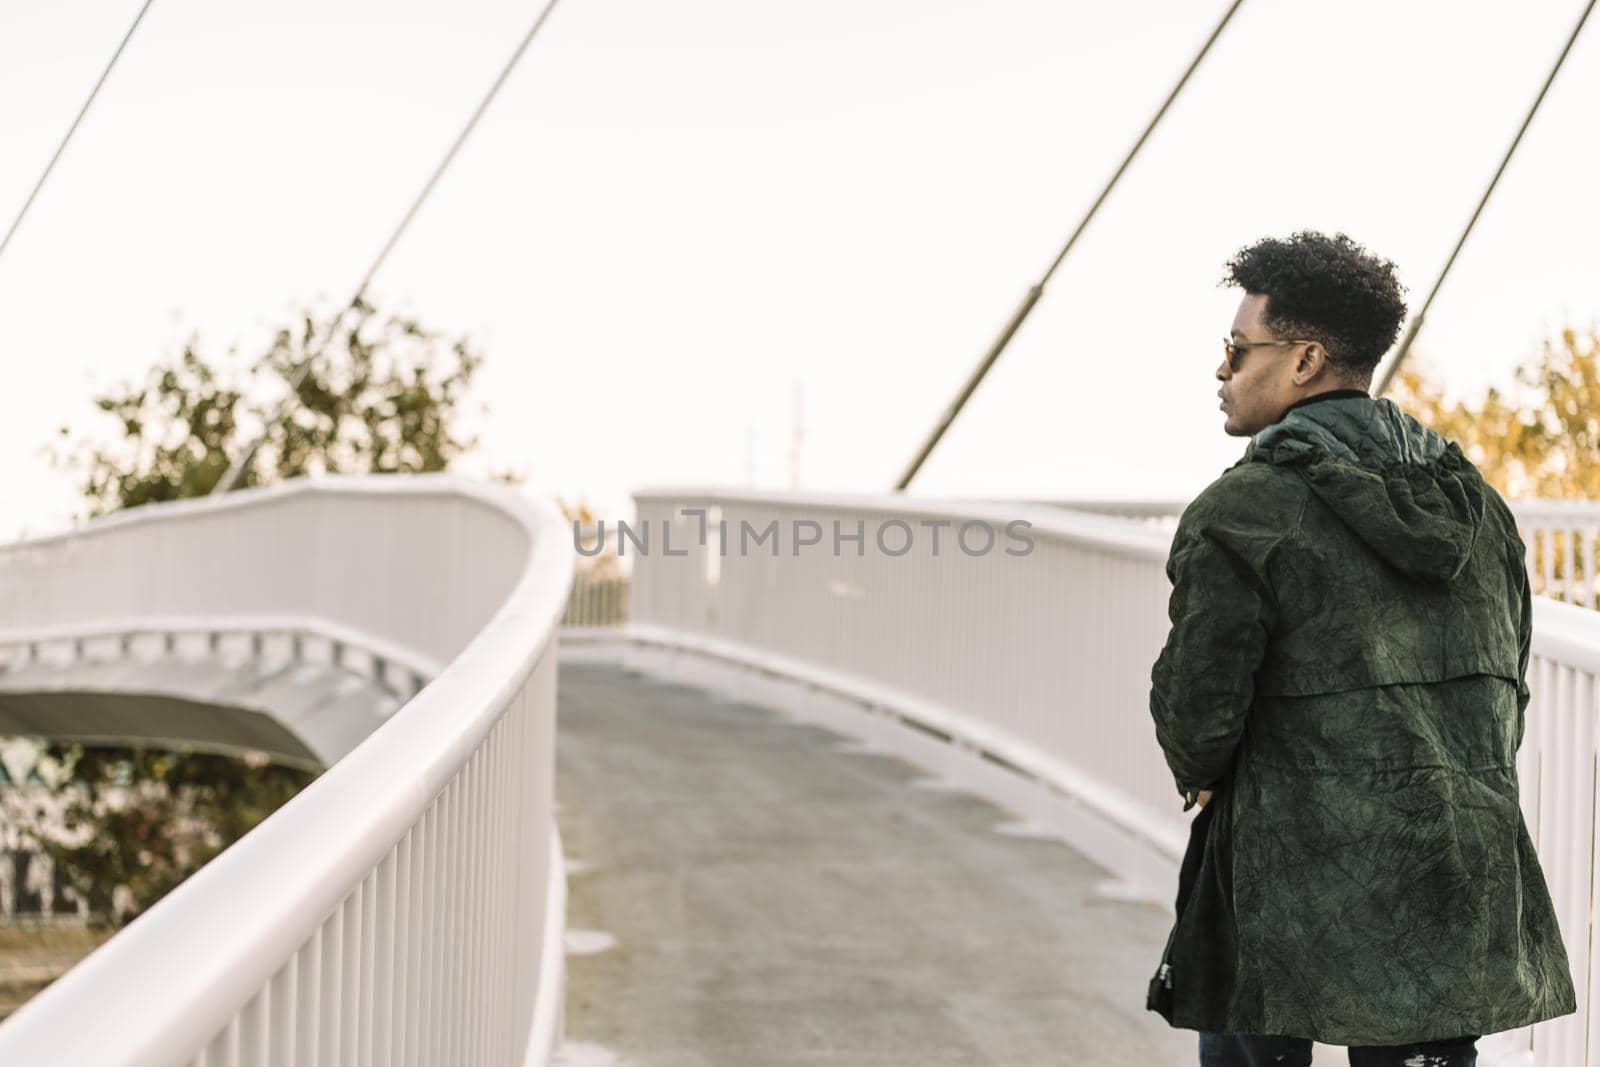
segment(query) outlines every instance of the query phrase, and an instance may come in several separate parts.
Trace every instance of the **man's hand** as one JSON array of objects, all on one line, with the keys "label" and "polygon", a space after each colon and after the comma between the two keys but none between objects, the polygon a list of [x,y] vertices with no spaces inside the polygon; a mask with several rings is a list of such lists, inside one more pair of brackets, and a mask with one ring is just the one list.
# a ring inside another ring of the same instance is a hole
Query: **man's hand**
[{"label": "man's hand", "polygon": [[1197,801],[1198,805],[1203,808],[1213,796],[1214,792],[1210,790],[1201,790],[1198,794]]}]

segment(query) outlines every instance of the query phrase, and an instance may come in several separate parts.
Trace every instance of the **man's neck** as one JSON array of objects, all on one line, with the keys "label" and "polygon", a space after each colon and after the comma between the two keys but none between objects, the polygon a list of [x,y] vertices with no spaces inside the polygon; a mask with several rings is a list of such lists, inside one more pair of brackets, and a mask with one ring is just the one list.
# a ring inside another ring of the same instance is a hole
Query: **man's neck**
[{"label": "man's neck", "polygon": [[1312,394],[1295,401],[1285,408],[1276,421],[1281,421],[1290,411],[1319,401],[1343,398],[1351,398],[1358,397],[1370,399],[1368,392],[1364,389],[1352,387],[1339,387]]}]

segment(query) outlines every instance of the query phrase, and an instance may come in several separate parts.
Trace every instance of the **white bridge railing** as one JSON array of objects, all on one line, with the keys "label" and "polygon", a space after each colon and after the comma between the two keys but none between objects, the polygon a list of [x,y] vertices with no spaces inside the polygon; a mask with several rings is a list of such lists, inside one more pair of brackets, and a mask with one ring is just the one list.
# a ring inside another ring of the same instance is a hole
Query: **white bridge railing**
[{"label": "white bridge railing", "polygon": [[1600,575],[1596,569],[1597,548],[1600,544],[1600,501],[1529,500],[1510,502],[1528,550],[1528,566],[1534,589],[1546,596],[1588,608],[1600,608]]},{"label": "white bridge railing", "polygon": [[[1148,708],[1150,670],[1167,632],[1165,560],[1171,532],[1121,519],[1026,504],[941,502],[902,497],[830,497],[688,489],[636,493],[637,523],[650,539],[645,552],[634,546],[630,615],[635,634],[671,633],[770,670],[787,669],[881,703],[1078,801],[1175,865],[1185,840],[1186,818],[1157,745]],[[1600,613],[1539,598],[1530,679],[1533,696],[1518,764],[1522,804],[1556,904],[1578,991],[1578,1014],[1480,1042],[1486,1067],[1528,1049],[1547,1067],[1584,1065],[1587,1034],[1600,1027],[1595,939],[1596,725],[1600,713]],[[1005,530],[1017,519],[1035,546],[1024,556]],[[1127,855],[1095,855],[1114,870],[1131,862]]]},{"label": "white bridge railing", "polygon": [[156,1065],[543,1063],[560,1031],[564,881],[552,805],[557,626],[567,599],[574,564],[570,533],[557,512],[505,489],[435,476],[319,479],[128,512],[60,537],[0,546],[0,644],[87,640],[83,634],[267,631],[330,635],[381,671],[429,663],[445,665],[419,693],[295,798],[0,1025],[0,1063]]},{"label": "white bridge railing", "polygon": [[[1589,608],[1600,608],[1600,573],[1597,569],[1597,555],[1600,551],[1600,500],[1508,500],[1527,548],[1527,565],[1534,594]],[[1170,534],[1188,501],[1166,497],[1162,499],[1066,499],[1043,502],[1056,507],[1136,520],[1164,529]]]}]

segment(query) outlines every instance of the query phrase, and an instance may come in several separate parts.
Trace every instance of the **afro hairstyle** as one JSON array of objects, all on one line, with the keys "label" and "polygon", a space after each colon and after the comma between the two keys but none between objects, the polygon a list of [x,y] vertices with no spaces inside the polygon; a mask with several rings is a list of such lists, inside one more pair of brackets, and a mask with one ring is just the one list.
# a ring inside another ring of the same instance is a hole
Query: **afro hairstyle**
[{"label": "afro hairstyle", "polygon": [[1342,232],[1331,236],[1313,231],[1298,231],[1286,239],[1265,238],[1241,249],[1226,264],[1222,284],[1267,297],[1263,320],[1278,336],[1313,339],[1323,345],[1340,380],[1365,385],[1399,332],[1407,311],[1394,263],[1374,256]]}]

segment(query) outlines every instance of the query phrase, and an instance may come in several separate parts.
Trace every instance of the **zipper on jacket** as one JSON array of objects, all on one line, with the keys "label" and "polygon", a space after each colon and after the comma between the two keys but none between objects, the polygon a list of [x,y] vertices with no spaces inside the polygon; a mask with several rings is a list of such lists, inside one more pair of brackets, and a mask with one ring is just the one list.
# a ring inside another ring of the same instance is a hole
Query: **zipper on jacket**
[{"label": "zipper on jacket", "polygon": [[1174,922],[1161,955],[1161,960],[1157,972],[1150,980],[1146,1008],[1161,1011],[1158,1001],[1166,1001],[1166,1006],[1170,1010],[1170,997],[1164,994],[1158,999],[1157,990],[1173,991],[1174,986],[1170,960],[1184,913],[1193,891],[1200,863],[1200,854],[1196,849],[1204,849],[1200,836],[1209,832],[1209,821],[1215,817],[1215,799],[1203,807],[1190,824],[1190,840],[1180,867],[1178,892],[1174,906]]},{"label": "zipper on jacket", "polygon": [[1148,984],[1146,1002],[1146,1009],[1161,1012],[1164,1016],[1170,1011],[1173,986],[1172,969],[1169,959],[1176,930],[1176,923],[1163,951],[1159,968]]}]

